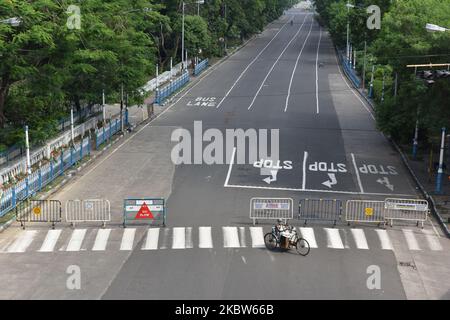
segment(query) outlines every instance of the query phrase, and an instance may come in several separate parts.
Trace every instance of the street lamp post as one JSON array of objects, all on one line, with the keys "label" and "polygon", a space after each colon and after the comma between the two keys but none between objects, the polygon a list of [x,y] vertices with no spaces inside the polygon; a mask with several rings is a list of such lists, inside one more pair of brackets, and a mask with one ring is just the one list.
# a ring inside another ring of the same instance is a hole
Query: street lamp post
[{"label": "street lamp post", "polygon": [[418,138],[419,124],[419,120],[418,118],[419,112],[417,112],[417,116],[415,128],[415,132],[413,142],[413,159],[415,160],[417,156],[418,142]]},{"label": "street lamp post", "polygon": [[438,172],[436,180],[436,194],[441,194],[442,192],[442,186],[443,166],[444,151],[445,145],[445,135],[446,129],[444,126],[442,129],[441,145],[440,152],[439,165]]},{"label": "street lamp post", "polygon": [[31,174],[31,168],[30,151],[29,138],[29,134],[28,125],[25,125],[25,137],[26,155],[26,164],[27,170],[26,168],[27,174]]},{"label": "street lamp post", "polygon": [[371,79],[369,91],[369,98],[372,98],[373,96],[373,87],[374,77],[375,65],[372,65],[372,70]]},{"label": "street lamp post", "polygon": [[184,44],[185,38],[185,25],[184,27],[185,21],[185,3],[183,0],[182,5],[182,53],[181,51],[182,59],[182,67],[183,71],[185,67],[184,60],[184,52],[185,42]]},{"label": "street lamp post", "polygon": [[346,5],[347,9],[347,37],[346,44],[347,50],[346,52],[347,56],[347,60],[350,60],[351,58],[350,54],[349,41],[350,28],[349,17],[350,8],[352,8],[355,6],[351,4],[350,5],[349,0],[348,0]]}]

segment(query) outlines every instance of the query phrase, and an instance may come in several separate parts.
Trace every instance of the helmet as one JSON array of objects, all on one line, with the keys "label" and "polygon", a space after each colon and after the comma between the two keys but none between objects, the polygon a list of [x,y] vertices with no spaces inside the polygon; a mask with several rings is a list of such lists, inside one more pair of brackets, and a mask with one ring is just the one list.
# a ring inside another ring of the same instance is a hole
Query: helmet
[{"label": "helmet", "polygon": [[282,223],[284,221],[280,218],[278,219],[277,220],[278,223]]}]

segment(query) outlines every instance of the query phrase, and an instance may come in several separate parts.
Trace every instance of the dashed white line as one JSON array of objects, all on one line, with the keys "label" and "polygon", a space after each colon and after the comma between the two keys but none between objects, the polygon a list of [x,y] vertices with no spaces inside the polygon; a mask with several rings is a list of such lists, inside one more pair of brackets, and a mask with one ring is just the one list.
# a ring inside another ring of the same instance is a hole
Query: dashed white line
[{"label": "dashed white line", "polygon": [[300,32],[303,26],[306,21],[306,19],[309,15],[310,14],[306,15],[304,20],[299,29],[292,39],[290,40],[276,60],[265,77],[256,93],[253,98],[253,99],[248,108],[248,110],[250,110],[255,102],[257,97],[262,89],[266,81],[275,67],[278,62],[281,58],[284,53]]},{"label": "dashed white line", "polygon": [[221,100],[217,105],[216,108],[219,108],[221,105],[229,95],[234,88],[240,80],[242,77],[247,71],[256,61],[267,48],[273,41],[284,28],[287,24],[288,23],[285,23],[269,42],[258,54],[250,63],[239,76],[232,86]]},{"label": "dashed white line", "polygon": [[75,229],[72,233],[72,235],[68,245],[66,251],[79,251],[81,248],[82,243],[84,239],[87,229]]},{"label": "dashed white line", "polygon": [[427,241],[429,246],[432,251],[439,251],[443,250],[443,249],[439,241],[438,237],[434,234],[432,230],[426,229],[422,229],[422,231],[426,237]]},{"label": "dashed white line", "polygon": [[264,239],[263,228],[261,227],[250,227],[250,231],[252,240],[252,247],[255,248],[264,248],[265,246]]},{"label": "dashed white line", "polygon": [[228,186],[228,184],[230,177],[232,169],[234,162],[235,155],[236,151],[236,147],[234,147],[233,150],[231,157],[228,171],[226,179],[224,185],[224,187]]},{"label": "dashed white line", "polygon": [[367,241],[363,230],[361,229],[351,229],[352,234],[354,238],[356,245],[357,248],[360,249],[364,249],[368,250],[369,249]]},{"label": "dashed white line", "polygon": [[295,72],[297,68],[298,64],[299,61],[303,51],[311,32],[313,24],[313,22],[312,20],[311,26],[309,32],[296,60],[296,62],[292,72],[288,89],[288,94],[285,101],[285,107],[284,112],[286,112],[288,107],[290,95],[291,93],[291,89]]},{"label": "dashed white line", "polygon": [[344,249],[344,246],[341,238],[339,232],[339,230],[337,229],[324,228],[327,234],[327,245],[329,248],[340,249]]},{"label": "dashed white line", "polygon": [[183,227],[174,227],[173,230],[173,238],[172,249],[185,249],[185,228]]},{"label": "dashed white line", "polygon": [[316,80],[315,78],[316,86],[316,111],[318,115],[319,113],[319,101],[318,84],[318,65],[319,51],[322,34],[322,31],[320,27],[320,33],[318,45],[317,49],[316,60]]},{"label": "dashed white line", "polygon": [[309,243],[311,249],[312,248],[318,248],[314,233],[314,229],[309,227],[300,227],[300,232],[302,237]]},{"label": "dashed white line", "polygon": [[224,240],[223,246],[226,248],[239,248],[240,246],[239,238],[238,234],[237,227],[222,227],[223,233],[223,242]]}]

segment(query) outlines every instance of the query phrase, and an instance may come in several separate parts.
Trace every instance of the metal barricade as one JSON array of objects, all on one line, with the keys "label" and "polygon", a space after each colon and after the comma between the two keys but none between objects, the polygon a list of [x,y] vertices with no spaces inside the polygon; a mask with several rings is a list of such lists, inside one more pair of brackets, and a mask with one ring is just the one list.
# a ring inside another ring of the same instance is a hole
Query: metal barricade
[{"label": "metal barricade", "polygon": [[56,222],[61,222],[62,218],[62,214],[61,203],[59,200],[24,200],[19,203],[16,208],[16,220],[21,223],[21,225],[25,230],[25,223],[30,222],[52,223],[52,228],[54,228]]},{"label": "metal barricade", "polygon": [[252,198],[250,201],[250,219],[252,219],[255,226],[257,219],[283,219],[286,221],[293,218],[293,199],[289,198]]},{"label": "metal barricade", "polygon": [[346,204],[346,211],[345,218],[349,226],[351,222],[377,223],[385,225],[384,211],[384,201],[376,201],[354,200],[348,200]]},{"label": "metal barricade", "polygon": [[165,199],[161,198],[142,198],[140,199],[125,199],[124,202],[123,225],[124,229],[129,222],[138,222],[149,225],[159,225],[166,226],[166,204]]},{"label": "metal barricade", "polygon": [[75,223],[88,222],[102,222],[102,226],[105,227],[106,223],[111,221],[111,211],[110,202],[105,199],[90,199],[86,200],[67,200],[65,206],[65,210],[66,222],[71,223],[72,226],[75,226]]},{"label": "metal barricade", "polygon": [[385,201],[385,219],[390,222],[390,226],[394,225],[393,224],[393,220],[416,221],[418,227],[420,222],[423,229],[424,223],[427,219],[429,211],[429,206],[427,200],[414,199],[408,199],[386,198]]},{"label": "metal barricade", "polygon": [[298,220],[304,220],[306,225],[308,220],[334,221],[333,226],[335,226],[337,221],[341,219],[342,209],[342,201],[335,199],[302,199],[299,203],[299,207]]}]

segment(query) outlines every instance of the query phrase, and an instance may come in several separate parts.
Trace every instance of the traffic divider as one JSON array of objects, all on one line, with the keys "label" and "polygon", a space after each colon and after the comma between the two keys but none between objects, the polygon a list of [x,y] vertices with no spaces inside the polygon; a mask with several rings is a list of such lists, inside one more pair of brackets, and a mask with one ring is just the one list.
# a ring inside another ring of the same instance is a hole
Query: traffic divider
[{"label": "traffic divider", "polygon": [[142,198],[138,199],[124,199],[123,225],[124,229],[129,223],[137,223],[151,225],[159,225],[166,226],[166,206],[165,199],[161,198]]},{"label": "traffic divider", "polygon": [[299,212],[297,218],[300,220],[304,220],[304,224],[306,225],[308,220],[333,221],[333,226],[335,226],[337,221],[341,219],[342,211],[342,201],[335,199],[303,199],[299,201]]},{"label": "traffic divider", "polygon": [[160,104],[165,101],[168,97],[181,88],[187,83],[191,80],[190,79],[188,71],[185,71],[181,76],[177,78],[169,84],[161,88],[157,88],[156,91],[155,103]]},{"label": "traffic divider", "polygon": [[208,67],[208,59],[204,59],[194,67],[194,71],[193,72],[194,76],[197,76]]},{"label": "traffic divider", "polygon": [[105,199],[90,199],[88,200],[67,200],[65,206],[65,210],[66,222],[70,223],[74,227],[76,223],[89,222],[102,222],[102,226],[105,227],[106,223],[111,221],[111,209],[110,202]]},{"label": "traffic divider", "polygon": [[349,226],[351,222],[377,223],[378,225],[382,224],[385,225],[385,216],[384,211],[385,201],[376,201],[354,200],[348,200],[346,204],[346,210],[345,219]]},{"label": "traffic divider", "polygon": [[286,221],[293,218],[293,198],[252,198],[250,201],[250,219],[252,219],[254,226],[258,219],[284,219],[286,223]]},{"label": "traffic divider", "polygon": [[390,226],[392,226],[394,220],[415,221],[418,227],[420,222],[423,229],[424,223],[428,219],[429,209],[428,200],[412,199],[408,199],[386,198],[385,201],[385,219],[390,222]]},{"label": "traffic divider", "polygon": [[47,223],[51,223],[53,228],[55,227],[55,223],[62,221],[62,215],[61,202],[58,200],[33,200],[29,199],[20,202],[16,207],[16,220],[21,223],[21,225],[25,230],[25,224],[30,222]]}]

